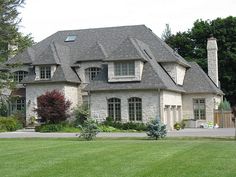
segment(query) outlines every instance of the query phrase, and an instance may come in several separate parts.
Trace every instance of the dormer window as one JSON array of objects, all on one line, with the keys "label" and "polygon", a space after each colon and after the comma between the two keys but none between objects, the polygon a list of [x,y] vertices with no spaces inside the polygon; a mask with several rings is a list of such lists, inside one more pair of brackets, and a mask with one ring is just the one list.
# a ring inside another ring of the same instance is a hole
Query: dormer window
[{"label": "dormer window", "polygon": [[49,66],[41,66],[40,69],[40,79],[50,79],[51,77],[51,67]]},{"label": "dormer window", "polygon": [[115,62],[114,65],[115,76],[134,76],[135,74],[135,66],[134,61],[130,61],[132,62]]},{"label": "dormer window", "polygon": [[94,80],[94,78],[98,75],[101,70],[101,68],[95,67],[89,67],[91,68],[87,68],[85,71],[86,82],[87,81],[90,82],[88,81]]},{"label": "dormer window", "polygon": [[24,71],[18,71],[14,73],[14,81],[19,83],[20,82],[25,78],[28,73]]}]

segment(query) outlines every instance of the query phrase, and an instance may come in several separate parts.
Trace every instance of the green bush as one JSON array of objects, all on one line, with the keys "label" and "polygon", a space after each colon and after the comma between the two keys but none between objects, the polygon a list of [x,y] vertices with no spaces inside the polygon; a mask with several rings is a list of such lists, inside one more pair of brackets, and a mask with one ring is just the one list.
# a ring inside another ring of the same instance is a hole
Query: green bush
[{"label": "green bush", "polygon": [[36,126],[35,129],[36,132],[57,132],[62,131],[63,127],[63,125],[61,124],[44,124],[40,126]]},{"label": "green bush", "polygon": [[162,138],[164,138],[166,135],[167,133],[166,126],[167,125],[163,124],[158,118],[153,120],[149,123],[148,122],[147,129],[147,135],[151,137],[151,138],[155,138],[156,140]]},{"label": "green bush", "polygon": [[0,117],[0,131],[14,131],[18,129],[22,128],[22,126],[19,122],[15,117]]},{"label": "green bush", "polygon": [[225,99],[223,100],[225,101],[221,101],[218,107],[219,110],[226,111],[231,111],[231,107],[229,102]]},{"label": "green bush", "polygon": [[88,105],[82,105],[74,109],[75,118],[76,118],[75,122],[74,123],[76,126],[81,125],[83,125],[86,120],[87,120],[89,116]]},{"label": "green bush", "polygon": [[106,121],[103,122],[104,125],[113,127],[117,129],[124,130],[131,130],[142,131],[146,131],[147,129],[147,125],[143,123],[133,122],[128,122],[124,123],[116,121],[113,121],[113,119],[108,117],[107,116]]},{"label": "green bush", "polygon": [[118,129],[111,126],[105,125],[98,125],[100,131],[103,132],[114,132],[118,131]]},{"label": "green bush", "polygon": [[88,141],[94,139],[99,131],[99,129],[95,121],[91,119],[89,119],[85,121],[84,122],[83,126],[81,126],[81,132],[79,137]]},{"label": "green bush", "polygon": [[174,129],[179,130],[181,129],[181,124],[177,122],[174,124]]}]

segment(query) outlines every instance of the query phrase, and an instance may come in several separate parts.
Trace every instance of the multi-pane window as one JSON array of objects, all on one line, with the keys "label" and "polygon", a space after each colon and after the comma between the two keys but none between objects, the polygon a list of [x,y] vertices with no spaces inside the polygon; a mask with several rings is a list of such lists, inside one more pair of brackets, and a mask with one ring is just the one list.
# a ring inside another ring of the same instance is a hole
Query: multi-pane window
[{"label": "multi-pane window", "polygon": [[134,62],[117,62],[114,64],[115,76],[128,76],[135,75],[135,66]]},{"label": "multi-pane window", "polygon": [[12,111],[21,111],[25,109],[25,99],[23,98],[19,99],[18,99],[12,103]]},{"label": "multi-pane window", "polygon": [[41,66],[40,69],[40,79],[50,79],[51,77],[51,67],[49,66]]},{"label": "multi-pane window", "polygon": [[90,81],[95,79],[94,78],[98,75],[101,70],[101,68],[95,67],[90,67],[92,68],[87,68],[85,71],[86,81]]},{"label": "multi-pane window", "polygon": [[118,98],[112,98],[108,99],[108,117],[112,117],[115,121],[121,121],[121,100]]},{"label": "multi-pane window", "polygon": [[129,111],[129,120],[132,121],[142,121],[142,100],[141,98],[133,97],[128,99]]},{"label": "multi-pane window", "polygon": [[206,119],[206,110],[205,103],[205,99],[195,99],[194,98],[193,103],[194,119],[198,120],[199,119],[204,119],[202,120]]},{"label": "multi-pane window", "polygon": [[25,78],[27,74],[27,72],[23,71],[18,71],[14,73],[14,81],[19,83],[20,82],[24,79],[22,78]]}]

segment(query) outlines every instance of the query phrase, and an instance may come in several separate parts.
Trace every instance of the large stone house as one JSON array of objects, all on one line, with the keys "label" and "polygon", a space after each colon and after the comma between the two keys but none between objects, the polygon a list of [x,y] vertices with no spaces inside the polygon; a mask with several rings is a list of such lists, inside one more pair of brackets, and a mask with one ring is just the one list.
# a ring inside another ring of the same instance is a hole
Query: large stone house
[{"label": "large stone house", "polygon": [[153,33],[150,29],[143,25],[129,26],[91,29],[77,30],[59,31],[9,60],[6,64],[17,63],[22,63],[22,67],[12,70],[15,74],[15,80],[19,82],[19,88],[13,93],[20,96],[12,106],[12,110],[17,109],[26,109],[26,121],[32,116],[37,116],[33,110],[37,105],[37,97],[48,91],[56,89],[64,93],[65,97],[72,102],[72,108],[86,102],[89,106],[91,117],[99,121],[103,121],[107,116],[112,117],[117,121],[128,122],[126,121],[143,122],[147,122],[153,118],[158,117],[171,128],[175,122],[179,122],[183,119],[192,119],[202,121],[213,121],[214,110],[222,99],[223,92],[219,89],[218,72],[217,47],[216,39],[212,38],[208,39],[207,47],[208,55],[208,75],[194,62],[188,62],[172,49]]}]

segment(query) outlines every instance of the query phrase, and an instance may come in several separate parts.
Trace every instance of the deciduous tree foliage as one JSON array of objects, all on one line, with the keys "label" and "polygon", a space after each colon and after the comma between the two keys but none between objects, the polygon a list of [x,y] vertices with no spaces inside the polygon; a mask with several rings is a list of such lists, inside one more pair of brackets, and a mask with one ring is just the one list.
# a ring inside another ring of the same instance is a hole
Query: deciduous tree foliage
[{"label": "deciduous tree foliage", "polygon": [[198,20],[194,22],[192,29],[184,32],[179,32],[174,35],[172,35],[164,41],[173,48],[178,48],[179,54],[189,61],[196,61],[207,73],[207,52],[206,47],[208,38],[213,35],[217,39],[218,47],[219,69],[219,79],[221,83],[221,87],[226,95],[226,99],[230,101],[232,105],[236,104],[236,42],[236,17],[230,16],[226,18],[219,18],[212,20]]},{"label": "deciduous tree foliage", "polygon": [[49,123],[59,123],[66,120],[66,119],[69,115],[68,116],[68,111],[71,105],[71,103],[70,101],[65,99],[64,95],[60,92],[56,90],[54,90],[50,92],[47,92],[37,98],[38,107],[35,110],[40,117],[41,117],[44,122]]}]

